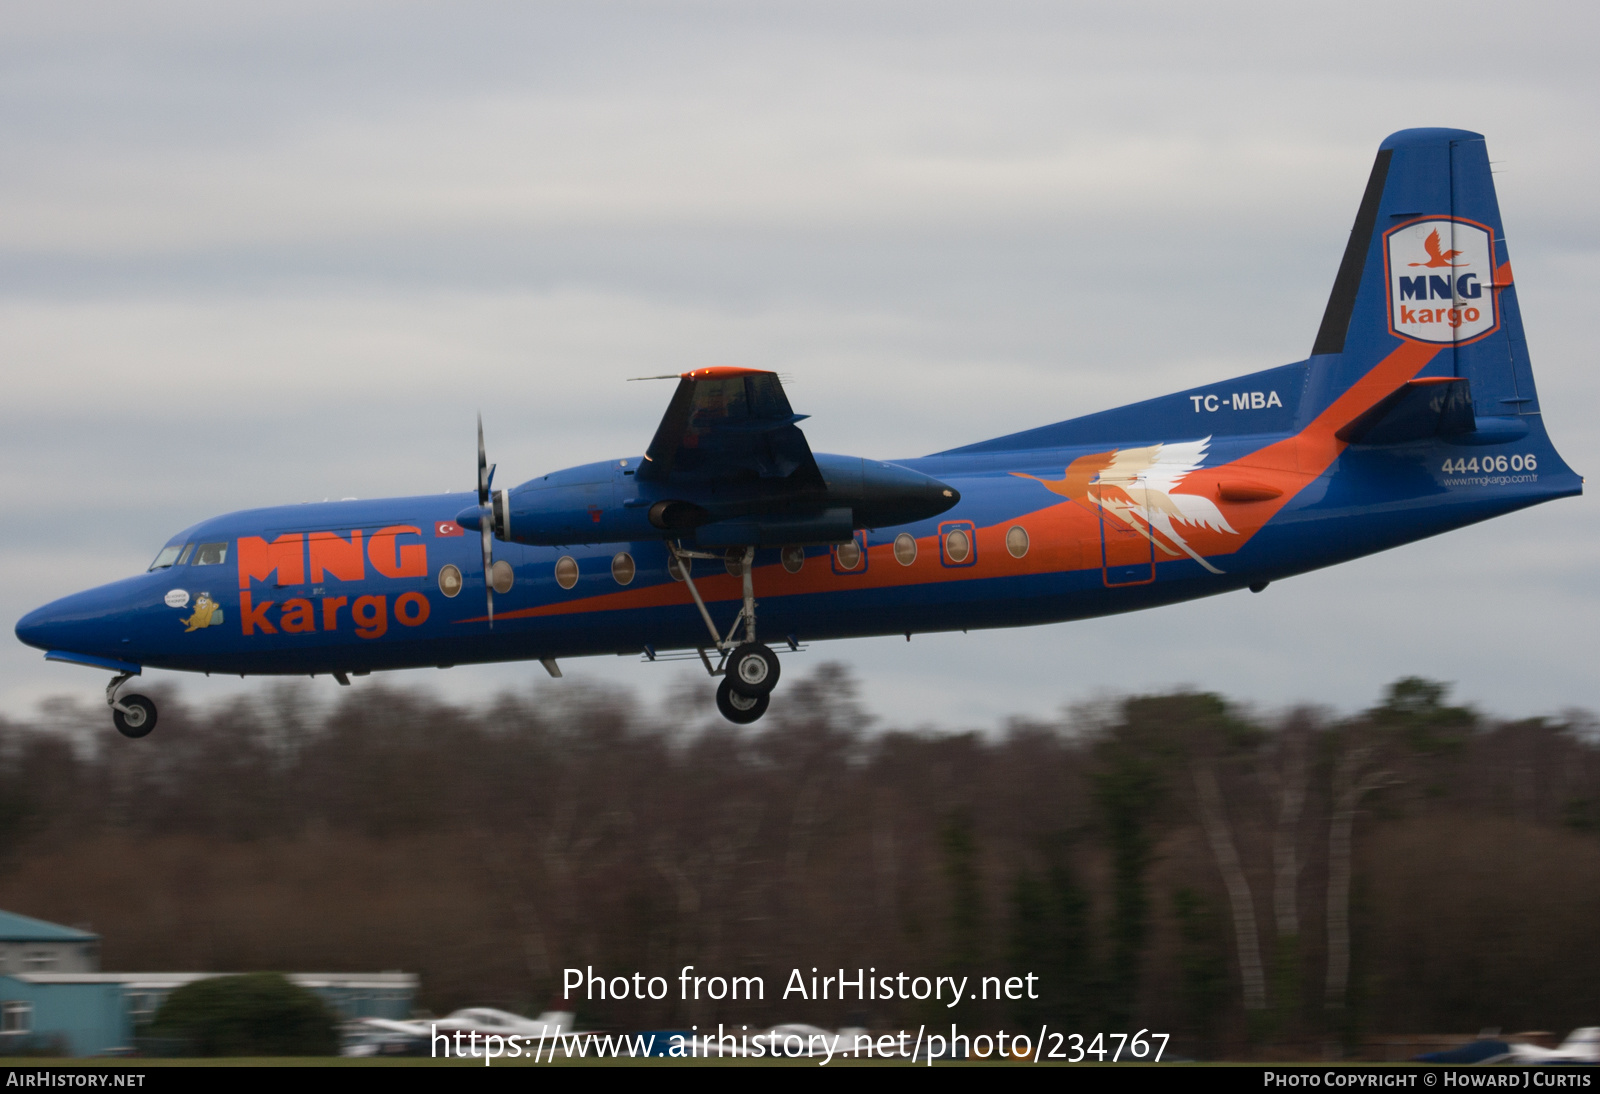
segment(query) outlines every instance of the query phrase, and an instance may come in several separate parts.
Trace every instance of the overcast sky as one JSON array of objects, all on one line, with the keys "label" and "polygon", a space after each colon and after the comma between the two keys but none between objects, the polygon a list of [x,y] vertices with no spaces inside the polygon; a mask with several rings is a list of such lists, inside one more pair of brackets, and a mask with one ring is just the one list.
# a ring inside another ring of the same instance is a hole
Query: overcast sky
[{"label": "overcast sky", "polygon": [[[1600,469],[1591,281],[1600,244],[1595,5],[1458,3],[1437,11],[1382,4],[631,3],[315,4],[144,3],[11,5],[0,19],[0,439],[0,613],[8,622],[53,597],[143,570],[166,537],[205,516],[248,506],[470,488],[478,409],[503,483],[644,449],[671,389],[624,378],[724,363],[779,369],[815,449],[901,459],[1302,358],[1307,354],[1378,142],[1400,127],[1454,125],[1487,135],[1546,420],[1557,447],[1579,473]],[[1594,687],[1600,522],[1592,493],[1248,593],[1111,619],[1024,630],[819,644],[787,668],[841,658],[857,669],[868,708],[886,724],[984,728],[1100,694],[1195,685],[1268,706],[1306,700],[1354,710],[1403,673],[1455,682],[1457,695],[1504,714],[1600,706]],[[104,677],[0,642],[0,690],[17,712],[52,694],[98,697]],[[394,674],[461,698],[529,684],[541,669],[517,665]],[[614,658],[568,663],[568,676],[659,695],[691,670]],[[195,699],[261,685],[181,677]]]}]

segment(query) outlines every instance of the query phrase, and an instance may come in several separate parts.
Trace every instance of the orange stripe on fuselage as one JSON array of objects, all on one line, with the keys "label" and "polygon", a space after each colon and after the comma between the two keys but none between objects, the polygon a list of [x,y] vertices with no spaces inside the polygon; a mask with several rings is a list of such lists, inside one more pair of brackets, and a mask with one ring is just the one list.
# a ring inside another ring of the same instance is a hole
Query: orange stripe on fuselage
[{"label": "orange stripe on fuselage", "polygon": [[[1067,500],[976,530],[977,564],[960,567],[942,566],[937,535],[919,537],[917,559],[908,567],[895,561],[892,542],[869,547],[864,571],[836,575],[825,557],[811,557],[796,575],[776,563],[755,569],[756,586],[761,597],[789,596],[1100,568],[1100,517],[1093,505]],[[1334,433],[1423,370],[1441,347],[1407,340],[1347,389],[1299,433],[1220,466],[1197,469],[1185,478],[1179,491],[1213,498],[1238,535],[1183,526],[1184,537],[1202,556],[1226,555],[1238,550],[1299,492],[1328,469],[1346,446]],[[677,581],[496,613],[501,620],[690,605],[693,601],[685,585]],[[1281,496],[1267,500],[1237,503],[1220,500],[1218,484],[1241,474],[1284,491]],[[707,603],[741,600],[743,582],[729,574],[697,576],[697,586]],[[1031,546],[1023,560],[1011,557],[1004,544],[1006,531],[1018,524],[1028,532]],[[460,620],[464,623],[487,622],[484,616]],[[1157,560],[1174,558],[1162,550]]]},{"label": "orange stripe on fuselage", "polygon": [[[865,569],[842,574],[835,573],[827,556],[809,556],[800,572],[791,575],[778,563],[757,567],[753,575],[759,598],[953,582],[975,577],[1015,576],[1099,566],[1098,515],[1073,502],[1065,502],[976,530],[977,564],[955,568],[942,565],[938,535],[919,537],[917,558],[907,567],[894,558],[892,542],[874,545],[866,551]],[[693,604],[685,584],[675,581],[643,588],[607,593],[571,601],[496,613],[495,619],[531,618],[599,611],[632,610]],[[742,580],[723,573],[695,577],[696,586],[707,603],[742,600]],[[1032,546],[1023,560],[1014,559],[1004,548],[1005,532],[1015,524],[1028,530]],[[1092,540],[1095,549],[1092,560],[1084,554],[1084,546]],[[486,615],[459,622],[486,622]]]},{"label": "orange stripe on fuselage", "polygon": [[1239,536],[1202,529],[1185,537],[1203,555],[1232,553],[1240,548],[1297,494],[1330,467],[1347,446],[1335,433],[1419,373],[1439,353],[1440,346],[1406,340],[1337,398],[1298,434],[1259,449],[1227,464],[1198,469],[1184,478],[1179,491],[1219,499],[1219,481],[1244,471],[1253,479],[1283,489],[1281,497],[1243,504],[1218,501],[1218,505]]}]

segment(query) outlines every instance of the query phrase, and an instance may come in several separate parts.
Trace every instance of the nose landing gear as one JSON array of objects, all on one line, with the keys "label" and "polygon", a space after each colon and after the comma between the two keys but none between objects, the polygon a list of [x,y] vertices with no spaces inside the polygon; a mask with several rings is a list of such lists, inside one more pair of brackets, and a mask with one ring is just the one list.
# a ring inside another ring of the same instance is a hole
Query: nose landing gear
[{"label": "nose landing gear", "polygon": [[[712,637],[713,645],[722,655],[721,663],[714,669],[707,658],[705,663],[712,674],[721,676],[716,698],[719,712],[732,723],[743,725],[755,722],[767,711],[771,693],[779,680],[780,668],[777,656],[769,647],[757,641],[753,577],[754,547],[730,550],[725,557],[683,550],[669,542],[668,547]],[[694,582],[691,572],[692,558],[722,558],[730,572],[742,577],[742,607],[725,637],[718,631]],[[733,638],[743,622],[744,640],[736,643]]]},{"label": "nose landing gear", "polygon": [[106,698],[107,704],[111,709],[115,727],[123,736],[135,739],[147,736],[157,725],[157,711],[154,703],[145,696],[133,694],[118,699],[116,693],[134,674],[130,672],[122,672],[107,684]]}]

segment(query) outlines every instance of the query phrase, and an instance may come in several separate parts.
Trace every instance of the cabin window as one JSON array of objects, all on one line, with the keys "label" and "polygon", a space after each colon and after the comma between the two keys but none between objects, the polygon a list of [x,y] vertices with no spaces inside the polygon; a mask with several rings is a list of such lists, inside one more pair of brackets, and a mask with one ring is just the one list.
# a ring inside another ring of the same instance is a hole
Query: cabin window
[{"label": "cabin window", "polygon": [[490,570],[490,579],[493,590],[498,593],[504,594],[509,592],[513,586],[514,572],[510,563],[502,559],[494,562]]},{"label": "cabin window", "polygon": [[0,1004],[0,1035],[25,1035],[31,1033],[33,1028],[33,1003],[26,1001],[6,1001]]},{"label": "cabin window", "polygon": [[684,563],[680,561],[677,557],[674,556],[669,558],[667,568],[669,574],[674,581],[684,581]]},{"label": "cabin window", "polygon": [[965,530],[957,528],[947,532],[945,539],[945,552],[948,559],[953,563],[961,563],[966,561],[969,556],[971,548],[969,536]]},{"label": "cabin window", "polygon": [[725,550],[725,569],[729,575],[741,578],[745,570],[743,565],[745,548],[733,547]]},{"label": "cabin window", "polygon": [[170,545],[162,548],[149,567],[147,572],[171,567],[176,563],[182,550],[181,545]]},{"label": "cabin window", "polygon": [[1006,548],[1013,557],[1020,559],[1027,554],[1029,547],[1029,538],[1026,530],[1019,526],[1014,526],[1008,530],[1005,539]]},{"label": "cabin window", "polygon": [[781,558],[784,569],[791,574],[799,572],[805,563],[805,551],[803,547],[795,546],[787,546],[782,549]]},{"label": "cabin window", "polygon": [[625,551],[614,555],[611,564],[611,572],[614,579],[619,585],[628,586],[634,579],[636,575],[636,565],[631,555]]},{"label": "cabin window", "polygon": [[196,551],[193,564],[197,566],[214,565],[219,565],[226,562],[228,547],[228,542],[201,544]]},{"label": "cabin window", "polygon": [[894,556],[901,565],[908,566],[914,562],[917,556],[917,540],[908,533],[899,533],[894,542]]},{"label": "cabin window", "polygon": [[146,1024],[153,1019],[160,1005],[161,999],[159,993],[143,992],[129,993],[128,999],[129,1005],[129,1013],[136,1027]]},{"label": "cabin window", "polygon": [[836,557],[840,568],[848,571],[857,569],[861,562],[862,554],[859,542],[854,539],[848,542],[839,544],[836,549]]},{"label": "cabin window", "polygon": [[562,556],[555,565],[555,576],[558,584],[561,588],[569,590],[576,585],[579,575],[579,566],[576,560],[570,556]]},{"label": "cabin window", "polygon": [[458,567],[452,564],[447,564],[441,568],[438,574],[438,583],[441,593],[448,598],[452,598],[459,594],[463,585],[463,580],[461,572]]}]

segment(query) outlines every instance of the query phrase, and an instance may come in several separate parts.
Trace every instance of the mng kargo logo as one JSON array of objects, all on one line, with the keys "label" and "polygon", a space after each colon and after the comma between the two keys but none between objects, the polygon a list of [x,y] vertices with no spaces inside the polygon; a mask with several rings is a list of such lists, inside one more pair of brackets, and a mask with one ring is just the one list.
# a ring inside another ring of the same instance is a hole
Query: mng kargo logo
[{"label": "mng kargo logo", "polygon": [[1391,331],[1399,336],[1438,345],[1472,341],[1493,331],[1499,324],[1495,296],[1493,229],[1459,218],[1431,217],[1402,224],[1385,234],[1385,256]]}]

